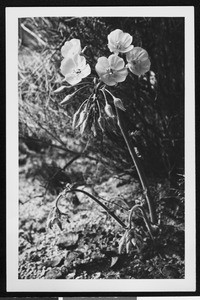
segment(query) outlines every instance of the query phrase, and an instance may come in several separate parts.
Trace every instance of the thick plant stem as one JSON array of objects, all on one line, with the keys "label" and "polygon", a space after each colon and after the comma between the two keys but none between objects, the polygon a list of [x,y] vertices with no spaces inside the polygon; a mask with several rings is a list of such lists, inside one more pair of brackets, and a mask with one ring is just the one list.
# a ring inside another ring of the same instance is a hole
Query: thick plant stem
[{"label": "thick plant stem", "polygon": [[122,112],[116,106],[117,119],[118,125],[121,131],[123,137],[125,141],[130,154],[137,171],[143,190],[143,192],[144,194],[148,205],[151,223],[155,224],[157,221],[156,213],[154,204],[152,199],[150,193],[146,177],[141,164],[138,158],[132,143],[130,140],[126,127],[126,125],[122,117]]},{"label": "thick plant stem", "polygon": [[116,220],[118,224],[119,224],[124,228],[126,229],[127,227],[124,223],[124,222],[119,219],[113,212],[108,209],[106,205],[105,205],[94,196],[91,194],[83,190],[73,188],[69,190],[64,190],[63,194],[60,194],[56,199],[56,207],[59,211],[62,214],[66,215],[66,214],[61,212],[58,207],[58,203],[61,197],[64,197],[64,194],[76,192],[80,192],[86,195],[92,199],[106,211],[112,218]]}]

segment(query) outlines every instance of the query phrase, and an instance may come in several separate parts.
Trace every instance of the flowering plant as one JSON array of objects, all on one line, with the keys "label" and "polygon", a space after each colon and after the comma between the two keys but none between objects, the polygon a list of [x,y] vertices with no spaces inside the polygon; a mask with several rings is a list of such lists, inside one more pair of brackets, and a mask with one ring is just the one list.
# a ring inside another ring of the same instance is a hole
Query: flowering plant
[{"label": "flowering plant", "polygon": [[[79,85],[75,91],[65,96],[60,105],[67,105],[71,102],[73,97],[83,89],[87,89],[90,95],[80,105],[73,117],[72,129],[79,129],[82,134],[92,131],[95,136],[97,132],[96,128],[104,132],[106,124],[105,120],[110,119],[116,122],[129,151],[131,157],[138,173],[141,184],[148,208],[147,214],[143,207],[137,204],[129,212],[129,225],[128,227],[96,197],[84,191],[81,192],[88,195],[108,212],[126,231],[120,243],[119,249],[119,253],[121,253],[124,242],[128,253],[131,245],[138,247],[137,243],[138,239],[132,223],[132,218],[134,210],[139,210],[142,215],[151,239],[153,240],[153,230],[157,221],[153,199],[151,197],[146,177],[140,161],[134,146],[131,141],[121,114],[126,111],[125,105],[121,99],[113,94],[108,87],[113,87],[120,83],[125,81],[130,72],[136,76],[140,77],[150,70],[151,63],[147,51],[140,47],[134,47],[132,44],[133,37],[128,33],[126,33],[117,28],[108,35],[108,48],[113,53],[108,58],[104,56],[98,58],[95,66],[95,70],[98,76],[94,75],[89,64],[87,62],[85,54],[84,54],[86,47],[81,51],[81,40],[75,39],[66,42],[61,49],[61,53],[63,57],[60,68],[61,72],[64,77],[63,81],[69,84],[68,88],[74,88]],[[77,189],[68,187],[64,194],[71,192],[82,191]],[[66,90],[66,84],[56,90],[55,93]],[[56,211],[59,211],[59,196],[56,202]],[[80,82],[86,77],[87,81]]]}]

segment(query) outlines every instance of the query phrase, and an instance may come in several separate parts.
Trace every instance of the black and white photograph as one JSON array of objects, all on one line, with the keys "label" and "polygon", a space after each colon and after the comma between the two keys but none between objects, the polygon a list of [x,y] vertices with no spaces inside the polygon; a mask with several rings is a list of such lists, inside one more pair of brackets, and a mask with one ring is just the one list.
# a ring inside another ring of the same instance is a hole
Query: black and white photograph
[{"label": "black and white photograph", "polygon": [[85,8],[62,7],[6,8],[7,72],[7,135],[8,154],[7,165],[7,291],[31,291],[36,287],[41,291],[49,292],[98,291],[165,291],[167,286],[168,291],[194,291],[196,283],[195,256],[195,241],[194,98],[194,8],[190,7],[111,7],[106,10],[101,7]]}]

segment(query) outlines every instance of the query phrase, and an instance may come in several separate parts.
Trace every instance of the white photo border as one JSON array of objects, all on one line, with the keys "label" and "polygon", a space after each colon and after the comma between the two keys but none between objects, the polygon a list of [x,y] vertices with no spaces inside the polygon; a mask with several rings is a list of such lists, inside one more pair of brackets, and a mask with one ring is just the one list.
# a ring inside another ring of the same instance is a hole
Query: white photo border
[{"label": "white photo border", "polygon": [[[137,6],[105,7],[101,6],[99,7],[6,7],[6,121],[6,136],[7,158],[6,163],[7,183],[6,187],[7,197],[7,214],[6,218],[7,222],[7,233],[6,238],[7,248],[7,277],[6,281],[7,285],[7,292],[119,292],[194,292],[196,289],[196,242],[195,189],[195,117],[194,50],[194,6]],[[29,17],[45,17],[43,16],[54,17],[68,16],[91,17],[99,16],[106,17],[114,17],[118,16],[123,17],[184,17],[185,21],[185,181],[185,279],[148,279],[138,280],[128,279],[122,280],[118,279],[93,280],[91,285],[90,280],[68,280],[60,279],[52,280],[30,279],[28,280],[18,279],[18,93],[17,89],[18,77],[18,18]]]}]

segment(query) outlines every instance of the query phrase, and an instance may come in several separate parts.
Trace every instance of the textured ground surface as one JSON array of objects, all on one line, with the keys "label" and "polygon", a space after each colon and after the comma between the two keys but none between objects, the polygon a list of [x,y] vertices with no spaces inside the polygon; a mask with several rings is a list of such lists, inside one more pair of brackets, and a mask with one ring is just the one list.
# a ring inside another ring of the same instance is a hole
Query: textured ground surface
[{"label": "textured ground surface", "polygon": [[[77,279],[136,278],[184,278],[184,230],[183,215],[180,211],[178,216],[173,218],[163,214],[163,221],[154,247],[146,234],[142,243],[140,254],[133,248],[129,254],[124,253],[118,257],[118,246],[124,230],[95,203],[86,196],[80,193],[76,195],[81,203],[77,205],[72,198],[60,200],[60,209],[68,215],[62,217],[62,231],[55,225],[51,231],[47,226],[47,219],[57,197],[49,193],[44,194],[44,189],[36,178],[32,176],[30,171],[33,167],[34,161],[29,158],[20,166],[19,217],[19,278],[26,279],[54,279],[58,278]],[[81,186],[79,188],[102,197],[111,203],[113,199],[124,199],[130,207],[136,199],[141,199],[139,184],[128,175],[119,176],[107,175],[95,185]],[[123,221],[127,221],[127,213],[122,211],[121,207],[115,206],[114,211]],[[87,167],[93,175],[97,175],[96,164],[90,163],[90,169],[87,161]],[[79,159],[75,165],[75,169],[84,170],[84,163]]]}]

